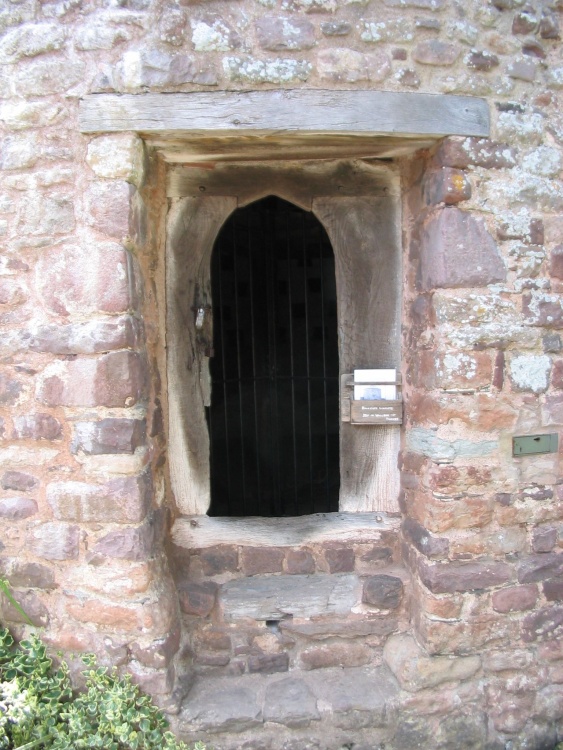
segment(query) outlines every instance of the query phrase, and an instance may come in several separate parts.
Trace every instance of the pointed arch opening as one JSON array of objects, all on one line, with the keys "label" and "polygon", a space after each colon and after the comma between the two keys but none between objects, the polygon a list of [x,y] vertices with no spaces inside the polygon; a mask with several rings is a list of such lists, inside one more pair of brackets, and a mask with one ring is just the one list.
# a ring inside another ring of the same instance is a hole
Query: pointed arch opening
[{"label": "pointed arch opening", "polygon": [[339,372],[335,264],[334,253],[326,231],[314,214],[272,194],[235,211],[225,222],[215,242],[211,260],[211,290],[213,314],[213,357],[210,362],[211,402],[207,412],[210,440],[211,516],[294,516],[339,510]]}]

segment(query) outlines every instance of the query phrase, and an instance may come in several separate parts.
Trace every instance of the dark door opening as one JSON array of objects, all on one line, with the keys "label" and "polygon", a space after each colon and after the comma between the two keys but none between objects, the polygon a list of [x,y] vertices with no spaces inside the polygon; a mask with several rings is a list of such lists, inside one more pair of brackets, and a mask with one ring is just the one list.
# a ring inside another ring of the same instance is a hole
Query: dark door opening
[{"label": "dark door opening", "polygon": [[339,482],[339,379],[336,290],[334,256],[326,231],[314,215],[276,197],[269,197],[235,211],[223,227],[215,242],[211,263],[214,339],[214,357],[211,361],[212,397],[208,413],[211,449],[211,503],[210,516],[293,516],[338,510]]}]

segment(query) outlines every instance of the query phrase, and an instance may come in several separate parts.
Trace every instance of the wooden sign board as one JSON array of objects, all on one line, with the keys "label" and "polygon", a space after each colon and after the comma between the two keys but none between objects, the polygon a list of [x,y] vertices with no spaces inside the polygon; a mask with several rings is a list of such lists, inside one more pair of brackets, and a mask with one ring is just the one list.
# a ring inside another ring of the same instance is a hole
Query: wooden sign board
[{"label": "wooden sign board", "polygon": [[351,424],[402,424],[402,400],[387,401],[375,400],[377,401],[365,400],[357,401],[351,400]]},{"label": "wooden sign board", "polygon": [[[353,396],[354,388],[354,375],[344,373],[341,377],[341,420],[356,425],[400,425],[403,421],[403,402],[401,397],[395,400],[354,400]],[[401,379],[398,375],[395,384],[400,397]]]}]

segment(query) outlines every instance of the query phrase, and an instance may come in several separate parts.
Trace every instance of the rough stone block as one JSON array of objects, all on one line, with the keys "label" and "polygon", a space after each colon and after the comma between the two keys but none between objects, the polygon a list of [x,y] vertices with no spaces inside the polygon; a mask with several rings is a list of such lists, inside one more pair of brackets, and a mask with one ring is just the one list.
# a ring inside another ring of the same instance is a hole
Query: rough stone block
[{"label": "rough stone block", "polygon": [[278,680],[267,687],[264,698],[264,720],[273,722],[290,727],[304,727],[309,726],[310,722],[320,719],[315,696],[304,681],[298,678],[291,677],[286,679]]},{"label": "rough stone block", "polygon": [[443,167],[439,170],[433,170],[429,171],[425,174],[423,191],[424,191],[424,198],[427,205],[436,205],[442,203],[449,205],[456,204],[471,197],[471,184],[464,172],[460,170],[447,167]]},{"label": "rough stone block", "polygon": [[51,324],[39,326],[32,332],[28,345],[32,351],[45,352],[62,355],[69,354],[86,354],[103,353],[118,349],[136,348],[141,343],[141,325],[137,320],[129,316],[122,316],[117,318],[93,320],[82,323],[74,323],[66,325]]},{"label": "rough stone block", "polygon": [[467,66],[472,69],[487,72],[499,65],[500,61],[497,55],[494,54],[485,50],[471,50],[465,57],[464,61]]},{"label": "rough stone block", "polygon": [[262,83],[285,84],[307,80],[312,72],[312,65],[308,61],[289,58],[277,58],[266,61],[251,57],[242,57],[238,56],[223,58],[223,69],[231,81],[251,84]]},{"label": "rough stone block", "polygon": [[107,182],[94,182],[90,184],[85,196],[86,206],[86,220],[88,224],[98,231],[110,237],[120,240],[127,238],[130,232],[131,206],[134,194],[134,188],[127,181],[115,181]]},{"label": "rough stone block", "polygon": [[316,641],[334,638],[363,638],[369,636],[384,637],[397,630],[397,618],[393,615],[370,614],[369,615],[349,616],[345,618],[331,617],[325,617],[312,621],[299,622],[295,623],[292,619],[282,620],[280,624],[280,629],[291,636],[295,635]]},{"label": "rough stone block", "polygon": [[139,447],[145,444],[146,430],[146,420],[112,418],[108,418],[95,422],[74,422],[74,433],[71,445],[71,453],[84,453],[90,455],[132,453]]},{"label": "rough stone block", "polygon": [[185,703],[179,718],[180,728],[184,727],[189,730],[195,729],[202,731],[208,730],[212,732],[239,732],[262,724],[262,711],[257,699],[256,688],[253,684],[241,684],[231,678],[228,682],[216,679],[202,679],[197,681],[190,691],[188,699]]},{"label": "rough stone block", "polygon": [[345,21],[327,21],[320,24],[321,32],[326,36],[332,37],[337,36],[347,36],[352,30],[352,25]]},{"label": "rough stone block", "polygon": [[179,625],[164,638],[153,641],[146,645],[136,642],[130,645],[131,652],[134,658],[144,666],[156,669],[161,669],[167,667],[171,660],[178,650],[180,644],[181,630]]},{"label": "rough stone block", "polygon": [[43,413],[36,413],[23,416],[14,416],[13,423],[12,439],[50,440],[56,440],[62,438],[62,426],[60,422],[51,415]]},{"label": "rough stone block", "polygon": [[533,530],[532,537],[532,550],[537,553],[543,553],[552,552],[557,543],[558,535],[558,531],[556,527],[549,526],[547,527],[538,527]]},{"label": "rough stone block", "polygon": [[412,41],[414,35],[412,22],[406,18],[376,22],[370,21],[364,21],[364,30],[361,34],[361,40],[370,43],[379,43],[383,42],[402,43]]},{"label": "rough stone block", "polygon": [[320,78],[335,82],[351,82],[364,81],[381,82],[390,74],[392,69],[388,55],[382,51],[366,55],[351,49],[343,48],[332,48],[320,50],[317,60],[317,72]]},{"label": "rough stone block", "polygon": [[300,549],[290,550],[286,553],[285,570],[288,574],[294,575],[299,574],[311,574],[315,572],[315,560],[312,554],[308,550]]},{"label": "rough stone block", "polygon": [[435,594],[461,592],[484,589],[503,584],[513,579],[513,570],[508,564],[501,562],[452,562],[431,565],[422,559],[418,560],[418,570],[422,581],[427,588]]},{"label": "rough stone block", "polygon": [[35,236],[45,235],[49,238],[56,236],[73,232],[75,228],[74,200],[72,196],[64,193],[57,194],[53,191],[48,195],[38,194],[34,200],[26,203],[20,217],[18,228],[19,233]]},{"label": "rough stone block", "polygon": [[493,239],[481,222],[454,207],[449,207],[434,213],[424,227],[422,233],[420,278],[422,290],[428,290],[438,287],[463,287],[484,286],[491,283],[502,281],[506,278],[506,269]]},{"label": "rough stone block", "polygon": [[537,602],[538,596],[537,586],[531,585],[520,586],[510,587],[494,592],[492,599],[493,609],[498,612],[505,613],[516,611],[526,611],[534,608]]},{"label": "rough stone block", "polygon": [[26,169],[32,167],[36,162],[39,157],[38,150],[38,145],[36,139],[27,135],[8,136],[4,138],[0,148],[0,170],[13,170]]},{"label": "rough stone block", "polygon": [[271,16],[262,16],[255,23],[258,42],[261,48],[270,51],[292,51],[308,49],[314,46],[316,42],[315,29],[314,25],[305,19],[293,18],[286,18]]},{"label": "rough stone block", "polygon": [[284,548],[268,547],[244,547],[241,553],[241,564],[243,572],[248,576],[270,573],[277,573],[282,571],[283,563],[285,552]]},{"label": "rough stone block", "polygon": [[447,557],[449,549],[449,543],[448,539],[436,537],[431,534],[420,524],[415,520],[411,518],[406,518],[403,522],[402,528],[405,536],[415,547],[420,552],[430,559],[439,559]]},{"label": "rough stone block", "polygon": [[551,277],[561,280],[563,280],[563,243],[554,247],[550,253],[549,266],[549,272]]},{"label": "rough stone block", "polygon": [[65,94],[70,89],[86,79],[86,68],[85,63],[77,59],[73,60],[72,64],[58,56],[50,56],[49,59],[31,61],[24,66],[20,66],[15,70],[13,85],[18,96],[25,98],[39,97],[54,94]]},{"label": "rough stone block", "polygon": [[526,616],[522,624],[522,640],[527,643],[547,640],[561,638],[563,631],[563,607],[559,606],[551,606],[539,610]]},{"label": "rough stone block", "polygon": [[50,590],[56,588],[54,571],[49,567],[36,563],[31,563],[15,560],[8,561],[0,559],[0,568],[3,576],[7,577],[12,587],[18,588],[36,588],[46,590]]},{"label": "rough stone block", "polygon": [[262,653],[249,655],[248,660],[248,671],[252,673],[271,674],[281,672],[287,672],[289,668],[289,655],[285,652],[270,654]]},{"label": "rough stone block", "polygon": [[[48,625],[49,621],[49,614],[47,609],[35,592],[30,591],[24,592],[15,591],[11,593],[34,626],[39,627],[44,627]],[[24,617],[19,609],[15,607],[9,599],[2,593],[0,596],[0,608],[2,612],[3,621],[18,623],[27,623],[28,620]]]},{"label": "rough stone block", "polygon": [[528,325],[539,326],[544,326],[557,329],[563,328],[563,301],[560,294],[550,294],[540,291],[532,291],[522,294],[522,309]]},{"label": "rough stone block", "polygon": [[477,656],[458,657],[442,656],[430,656],[419,646],[411,635],[403,634],[397,634],[390,637],[384,647],[383,658],[403,689],[409,692],[417,692],[424,689],[436,687],[442,683],[467,680],[475,674],[481,667],[481,659]]},{"label": "rough stone block", "polygon": [[544,595],[547,601],[552,601],[563,602],[563,577],[559,577],[543,582],[542,587]]},{"label": "rough stone block", "polygon": [[63,27],[56,23],[39,23],[31,24],[27,23],[9,30],[5,34],[0,43],[0,63],[6,64],[15,63],[24,58],[31,58],[49,52],[59,50],[64,47],[66,35]]},{"label": "rough stone block", "polygon": [[23,384],[16,379],[11,377],[4,373],[0,373],[0,406],[12,406],[16,404],[23,390]]},{"label": "rough stone block", "polygon": [[536,582],[563,575],[563,553],[552,552],[541,554],[531,555],[520,564],[517,570],[519,583],[529,583]]},{"label": "rough stone block", "polygon": [[47,522],[40,525],[31,530],[28,541],[30,551],[38,557],[50,560],[62,560],[77,559],[79,552],[80,528],[66,523]]},{"label": "rough stone block", "polygon": [[472,137],[473,138],[460,139],[451,137],[443,140],[440,144],[434,158],[436,162],[442,166],[460,169],[465,169],[469,166],[474,166],[486,168],[504,169],[516,166],[516,151],[507,144],[498,142],[492,140]]},{"label": "rough stone block", "polygon": [[239,557],[237,548],[229,545],[222,545],[207,549],[203,549],[199,552],[199,556],[204,574],[209,576],[220,575],[226,572],[237,572],[239,568]]},{"label": "rough stone block", "polygon": [[154,526],[149,523],[145,523],[136,528],[125,528],[121,530],[110,532],[101,538],[94,547],[90,561],[95,565],[100,559],[109,558],[115,558],[133,561],[142,561],[150,558],[154,550]]},{"label": "rough stone block", "polygon": [[47,500],[57,520],[86,523],[92,522],[107,523],[137,523],[143,520],[150,505],[151,497],[149,485],[146,476],[113,479],[101,485],[97,485],[74,481],[55,482],[47,485]]},{"label": "rough stone block", "polygon": [[355,557],[354,550],[349,547],[338,547],[330,548],[330,547],[324,550],[324,557],[330,573],[336,573],[353,572],[355,565]]},{"label": "rough stone block", "polygon": [[224,584],[221,599],[225,619],[229,621],[249,617],[258,620],[279,620],[290,614],[296,617],[309,617],[334,614],[347,615],[360,600],[361,592],[358,578],[350,574],[339,574],[327,575],[317,574],[313,576],[266,576],[235,580]]},{"label": "rough stone block", "polygon": [[[132,280],[132,262],[128,251],[120,245],[112,242],[103,242],[88,246],[65,246],[52,249],[42,255],[37,265],[36,284],[46,308],[57,315],[88,314],[97,311],[111,313],[126,312],[134,302],[131,294]],[[91,331],[91,326],[68,329],[72,340],[77,334]]]},{"label": "rough stone block", "polygon": [[35,515],[38,511],[38,507],[35,500],[25,497],[14,497],[0,498],[0,518],[5,518],[11,520],[21,520]]},{"label": "rough stone block", "polygon": [[16,471],[7,471],[1,476],[0,485],[4,490],[13,490],[23,492],[29,491],[34,489],[38,486],[39,482],[35,477],[24,472]]},{"label": "rough stone block", "polygon": [[401,604],[403,593],[403,583],[400,578],[393,576],[383,574],[370,577],[365,580],[363,588],[362,600],[365,604],[382,609],[395,609]]},{"label": "rough stone block", "polygon": [[[207,65],[199,58],[192,55],[180,54],[172,55],[156,50],[131,50],[125,53],[121,62],[118,66],[118,75],[121,85],[127,90],[134,90],[145,87],[176,86],[188,83],[194,83],[202,85],[216,85],[218,81],[217,73],[213,66]],[[215,42],[207,37],[209,45],[221,44],[220,38],[215,35]]]},{"label": "rough stone block", "polygon": [[181,585],[178,590],[180,606],[181,610],[186,614],[204,617],[210,614],[215,605],[217,593],[217,584],[209,581],[201,583],[186,583]]},{"label": "rough stone block", "polygon": [[138,606],[126,606],[96,598],[78,599],[70,596],[66,606],[67,612],[71,617],[80,622],[95,624],[126,632],[139,632],[146,624],[142,612]]},{"label": "rough stone block", "polygon": [[124,407],[132,406],[144,396],[147,379],[145,360],[138,354],[126,350],[107,354],[94,359],[80,359],[64,362],[56,362],[46,368],[37,386],[37,399],[51,406],[91,406]]},{"label": "rough stone block", "polygon": [[126,181],[140,188],[144,182],[145,168],[145,154],[143,142],[136,134],[111,134],[97,137],[88,144],[87,161],[94,173],[99,177]]},{"label": "rough stone block", "polygon": [[345,668],[362,666],[371,662],[373,658],[373,653],[369,647],[362,643],[353,643],[333,643],[329,645],[322,645],[309,647],[302,651],[300,655],[300,659],[301,667],[306,670],[323,669],[333,667],[338,667]]},{"label": "rough stone block", "polygon": [[419,42],[415,47],[413,53],[413,59],[421,64],[437,66],[450,66],[455,62],[460,53],[460,48],[453,44],[435,39]]},{"label": "rough stone block", "polygon": [[549,376],[551,368],[551,359],[546,355],[522,355],[513,357],[510,361],[509,366],[510,377],[514,388],[520,391],[531,391],[538,394],[546,390],[549,384]]}]

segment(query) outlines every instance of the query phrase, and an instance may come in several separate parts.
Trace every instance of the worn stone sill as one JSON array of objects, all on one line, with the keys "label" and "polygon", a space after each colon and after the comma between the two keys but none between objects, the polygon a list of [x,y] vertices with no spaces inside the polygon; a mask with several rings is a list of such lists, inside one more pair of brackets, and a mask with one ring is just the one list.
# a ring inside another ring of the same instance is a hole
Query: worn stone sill
[{"label": "worn stone sill", "polygon": [[219,545],[254,546],[289,546],[293,547],[330,541],[345,542],[371,542],[378,541],[382,532],[398,532],[401,518],[396,514],[381,512],[347,513],[329,513],[283,518],[268,518],[256,517],[240,518],[197,516],[181,516],[175,522],[172,529],[172,541],[176,546],[191,549],[199,549]]}]

